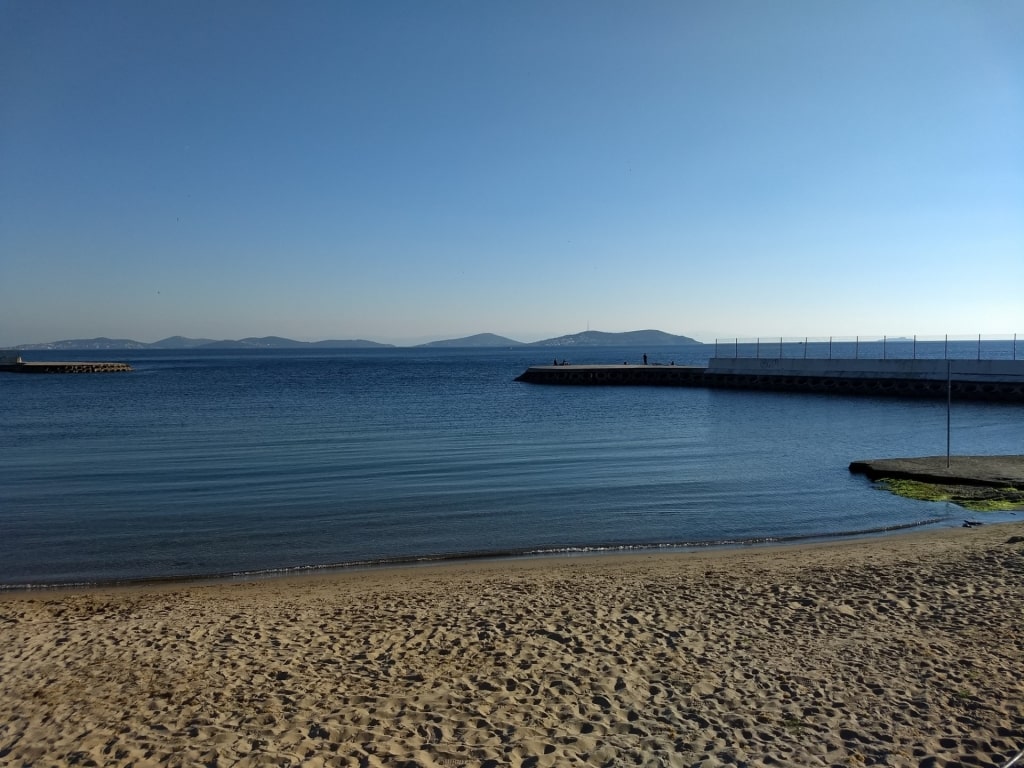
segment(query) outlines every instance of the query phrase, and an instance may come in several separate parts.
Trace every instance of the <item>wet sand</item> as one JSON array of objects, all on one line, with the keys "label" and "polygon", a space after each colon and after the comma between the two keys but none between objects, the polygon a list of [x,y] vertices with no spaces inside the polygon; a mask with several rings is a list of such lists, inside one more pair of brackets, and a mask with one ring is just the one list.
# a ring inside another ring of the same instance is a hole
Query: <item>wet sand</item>
[{"label": "wet sand", "polygon": [[556,766],[679,765],[919,766],[1002,765],[1024,747],[1024,524],[911,533],[849,542],[677,554],[508,561],[356,572],[252,583],[166,586],[83,592],[0,595],[0,765]]}]

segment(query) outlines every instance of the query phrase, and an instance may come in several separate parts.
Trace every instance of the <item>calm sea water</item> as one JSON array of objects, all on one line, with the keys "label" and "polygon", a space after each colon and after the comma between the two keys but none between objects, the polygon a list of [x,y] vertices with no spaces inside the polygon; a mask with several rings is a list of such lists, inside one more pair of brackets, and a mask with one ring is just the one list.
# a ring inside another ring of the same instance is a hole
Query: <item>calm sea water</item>
[{"label": "calm sea water", "polygon": [[[689,347],[672,350],[434,350],[58,353],[61,359],[126,359],[136,368],[132,374],[31,376],[0,374],[4,422],[0,434],[0,586],[14,586],[262,573],[354,563],[668,545],[684,546],[849,534],[925,524],[957,524],[970,514],[955,506],[898,499],[846,470],[852,459],[945,454],[946,402],[664,388],[543,387],[513,381],[528,366],[570,356],[572,362],[638,362],[643,351],[656,361],[703,365],[713,348]],[[954,453],[1023,453],[1024,409],[1013,405],[954,403],[952,414]]]}]

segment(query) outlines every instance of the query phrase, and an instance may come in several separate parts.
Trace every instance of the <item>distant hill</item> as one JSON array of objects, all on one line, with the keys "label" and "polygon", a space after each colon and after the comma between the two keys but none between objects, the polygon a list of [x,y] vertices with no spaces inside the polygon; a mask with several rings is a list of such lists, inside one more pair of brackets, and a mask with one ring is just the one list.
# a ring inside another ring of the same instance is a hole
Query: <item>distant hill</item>
[{"label": "distant hill", "polygon": [[612,333],[588,330],[583,332],[535,342],[530,346],[541,346],[556,347],[571,346],[575,347],[588,346],[615,346],[648,347],[671,346],[699,344],[702,343],[690,337],[670,334],[656,330],[642,330],[626,332]]},{"label": "distant hill", "polygon": [[186,349],[198,347],[210,344],[215,340],[207,339],[196,339],[180,336],[173,336],[145,345],[149,348],[158,349]]},{"label": "distant hill", "polygon": [[304,342],[276,336],[250,337],[238,340],[226,340],[213,342],[202,345],[202,348],[211,349],[223,348],[268,349],[327,348],[384,348],[394,346],[365,340],[330,340],[314,342]]},{"label": "distant hill", "polygon": [[16,350],[113,350],[136,349],[222,349],[334,348],[386,348],[394,345],[362,340],[330,340],[314,342],[303,342],[275,336],[257,338],[253,337],[237,340],[222,340],[196,339],[180,336],[174,336],[152,343],[148,343],[125,339],[111,339],[103,337],[92,339],[76,339],[15,346]]},{"label": "distant hill", "polygon": [[436,341],[418,345],[420,347],[444,348],[493,347],[523,346],[525,343],[491,333],[482,333],[470,336],[454,339]]},{"label": "distant hill", "polygon": [[21,350],[99,350],[122,349],[143,349],[149,347],[146,343],[125,339],[112,339],[103,337],[88,339],[63,340],[51,342],[21,345],[13,348]]},{"label": "distant hill", "polygon": [[690,337],[670,334],[656,330],[640,330],[636,331],[614,333],[595,331],[587,331],[535,342],[529,344],[494,334],[486,333],[455,339],[437,341],[419,345],[419,347],[489,347],[534,346],[556,347],[569,346],[579,347],[588,346],[624,346],[637,347],[641,346],[654,347],[675,346],[702,343]]},{"label": "distant hill", "polygon": [[306,342],[302,342],[275,336],[266,337],[249,337],[237,340],[224,340],[212,342],[201,346],[206,349],[227,348],[245,348],[249,349],[260,348],[296,348],[310,345]]},{"label": "distant hill", "polygon": [[393,344],[380,343],[361,339],[355,339],[353,340],[328,340],[308,343],[313,347],[326,348],[394,348]]}]

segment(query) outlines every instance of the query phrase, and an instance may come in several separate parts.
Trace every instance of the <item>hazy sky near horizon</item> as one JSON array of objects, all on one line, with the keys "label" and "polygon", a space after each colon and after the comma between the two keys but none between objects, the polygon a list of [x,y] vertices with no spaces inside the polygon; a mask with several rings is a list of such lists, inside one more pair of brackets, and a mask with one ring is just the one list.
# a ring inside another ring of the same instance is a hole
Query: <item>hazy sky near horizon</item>
[{"label": "hazy sky near horizon", "polygon": [[528,341],[584,330],[659,329],[711,341],[714,337],[1024,333],[1024,4],[1017,0],[778,0],[611,2],[596,0],[317,2],[0,0],[0,346],[101,335],[152,341],[175,334],[216,338],[279,335],[306,340],[360,338],[403,344],[488,331]]}]

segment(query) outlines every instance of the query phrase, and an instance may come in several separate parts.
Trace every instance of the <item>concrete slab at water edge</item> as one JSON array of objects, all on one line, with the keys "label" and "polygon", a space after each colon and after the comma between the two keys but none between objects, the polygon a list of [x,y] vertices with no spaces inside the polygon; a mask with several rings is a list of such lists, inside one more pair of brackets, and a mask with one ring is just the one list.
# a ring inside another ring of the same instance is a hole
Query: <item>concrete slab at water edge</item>
[{"label": "concrete slab at water edge", "polygon": [[974,456],[950,456],[947,468],[947,456],[866,460],[852,462],[848,467],[851,472],[865,475],[872,480],[883,478],[906,479],[945,485],[967,485],[1024,488],[1024,455]]}]

